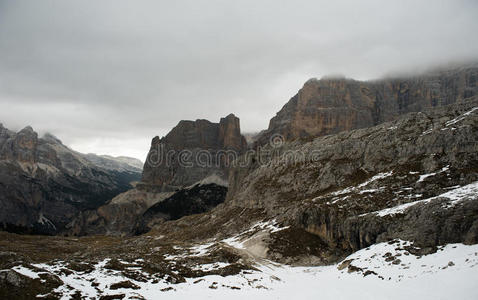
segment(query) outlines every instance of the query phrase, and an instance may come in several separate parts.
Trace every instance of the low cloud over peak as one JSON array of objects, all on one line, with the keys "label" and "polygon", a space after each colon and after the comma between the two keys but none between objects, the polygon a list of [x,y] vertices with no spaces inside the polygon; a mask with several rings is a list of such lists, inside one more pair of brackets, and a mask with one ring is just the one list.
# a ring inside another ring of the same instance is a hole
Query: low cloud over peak
[{"label": "low cloud over peak", "polygon": [[478,6],[475,1],[368,1],[285,1],[208,1],[1,1],[0,9],[0,120],[6,127],[16,129],[31,125],[41,132],[51,131],[68,145],[80,151],[117,155],[129,155],[144,159],[152,136],[166,134],[179,120],[204,118],[215,121],[233,111],[240,119],[243,131],[257,131],[266,127],[270,119],[307,79],[332,74],[344,74],[347,78],[371,79],[395,72],[419,71],[435,65],[477,59],[478,47],[477,23]]}]

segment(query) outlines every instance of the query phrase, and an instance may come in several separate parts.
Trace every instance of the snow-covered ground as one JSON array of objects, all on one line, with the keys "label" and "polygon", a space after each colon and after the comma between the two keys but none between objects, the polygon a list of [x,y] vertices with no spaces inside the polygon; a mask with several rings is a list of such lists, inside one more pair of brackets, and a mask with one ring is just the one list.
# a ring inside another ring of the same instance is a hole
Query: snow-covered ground
[{"label": "snow-covered ground", "polygon": [[[187,279],[186,283],[172,284],[161,280],[155,283],[151,280],[144,282],[132,280],[122,276],[120,272],[104,269],[107,260],[98,263],[94,271],[86,274],[79,272],[59,276],[65,284],[57,289],[63,292],[65,300],[75,291],[68,287],[81,291],[84,296],[98,297],[101,289],[103,295],[125,294],[125,299],[135,299],[140,296],[149,299],[292,299],[417,299],[478,299],[478,245],[450,244],[440,248],[436,253],[422,256],[415,256],[408,251],[409,242],[397,240],[393,243],[381,243],[356,252],[337,265],[317,267],[294,267],[262,261],[257,267],[258,271],[244,271],[238,275],[222,277],[218,275]],[[129,280],[136,288],[110,290],[112,284]],[[59,261],[55,266],[40,264],[34,266],[53,273],[64,267]],[[14,270],[29,277],[38,278],[36,271],[23,267],[15,267]],[[204,269],[221,268],[222,264],[203,265]],[[208,247],[200,247],[202,252]]]}]

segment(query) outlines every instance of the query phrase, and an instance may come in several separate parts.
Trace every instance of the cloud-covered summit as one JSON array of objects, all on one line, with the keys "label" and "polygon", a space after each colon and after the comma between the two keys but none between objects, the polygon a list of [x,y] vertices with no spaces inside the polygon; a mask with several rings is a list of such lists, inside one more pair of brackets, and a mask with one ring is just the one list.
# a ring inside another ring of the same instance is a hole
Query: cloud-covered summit
[{"label": "cloud-covered summit", "polygon": [[476,59],[478,51],[478,5],[473,1],[333,1],[140,1],[12,1],[2,0],[0,4],[0,119],[8,128],[18,129],[30,124],[41,131],[52,132],[67,144],[80,151],[135,156],[144,160],[151,137],[164,134],[180,120],[202,118],[216,120],[232,111],[240,117],[243,131],[257,131],[267,127],[268,121],[308,78],[340,73],[358,79],[376,78],[388,73],[420,70],[438,64]]}]

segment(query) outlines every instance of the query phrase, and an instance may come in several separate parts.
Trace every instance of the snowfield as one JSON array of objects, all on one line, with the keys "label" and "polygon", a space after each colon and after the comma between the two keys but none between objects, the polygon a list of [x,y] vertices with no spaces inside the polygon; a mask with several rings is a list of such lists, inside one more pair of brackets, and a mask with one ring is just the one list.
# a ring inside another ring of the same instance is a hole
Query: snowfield
[{"label": "snowfield", "polygon": [[[87,274],[79,272],[66,273],[60,276],[65,284],[56,290],[63,292],[63,299],[69,299],[76,289],[81,291],[84,296],[97,298],[101,295],[113,295],[124,294],[126,299],[285,299],[406,299],[478,299],[478,245],[450,244],[440,248],[436,253],[420,256],[412,255],[412,245],[406,241],[396,240],[392,242],[377,244],[357,252],[344,259],[341,263],[330,266],[308,267],[296,267],[281,265],[266,261],[257,264],[257,271],[243,271],[240,275],[222,277],[217,275],[188,279],[185,283],[173,284],[163,281],[155,282],[151,281],[145,282],[132,280],[122,276],[120,272],[104,269],[107,260],[98,263],[93,272]],[[56,272],[65,267],[61,261],[54,265],[37,264],[33,266],[49,272]],[[15,271],[31,278],[38,278],[39,272],[20,266],[14,268]],[[134,288],[122,288],[111,290],[111,285],[128,280],[134,284]],[[198,256],[206,252],[207,245],[197,247]],[[207,269],[223,267],[221,264],[210,264],[202,266]]]}]

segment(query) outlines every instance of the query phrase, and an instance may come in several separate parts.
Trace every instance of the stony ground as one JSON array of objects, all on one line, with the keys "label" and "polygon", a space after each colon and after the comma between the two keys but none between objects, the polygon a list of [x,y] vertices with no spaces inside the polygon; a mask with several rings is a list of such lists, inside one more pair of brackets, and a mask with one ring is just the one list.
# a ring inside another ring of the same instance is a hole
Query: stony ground
[{"label": "stony ground", "polygon": [[398,240],[377,244],[354,253],[333,265],[304,267],[279,264],[256,256],[251,241],[259,232],[273,234],[288,230],[271,222],[259,222],[244,232],[221,241],[200,244],[174,243],[161,236],[145,236],[122,240],[117,238],[93,237],[76,239],[57,237],[19,236],[13,234],[1,233],[0,299],[183,299],[228,298],[237,299],[245,297],[288,299],[299,291],[304,299],[322,298],[329,299],[343,298],[368,299],[372,296],[389,299],[401,299],[413,293],[423,299],[447,298],[452,296],[458,299],[470,299],[477,296],[475,280],[478,275],[478,245],[453,244],[438,247],[435,252],[424,254],[423,250],[407,241]]}]

